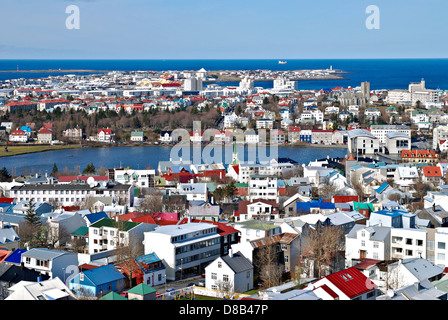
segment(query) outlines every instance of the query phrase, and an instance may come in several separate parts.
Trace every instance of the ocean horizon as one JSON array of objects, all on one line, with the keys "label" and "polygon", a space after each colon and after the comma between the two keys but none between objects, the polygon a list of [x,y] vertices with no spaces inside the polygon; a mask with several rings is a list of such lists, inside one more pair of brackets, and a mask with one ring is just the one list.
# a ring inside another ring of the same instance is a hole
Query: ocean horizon
[{"label": "ocean horizon", "polygon": [[[418,82],[424,77],[427,88],[448,90],[448,58],[422,58],[382,59],[279,59],[287,61],[287,64],[279,64],[277,59],[18,59],[0,59],[0,71],[33,70],[83,70],[108,71],[167,71],[198,70],[202,68],[210,71],[229,70],[256,70],[260,69],[277,71],[282,70],[325,69],[331,68],[345,72],[344,79],[330,80],[299,80],[299,90],[322,89],[329,89],[337,86],[350,87],[357,87],[364,81],[369,81],[373,90],[407,89],[410,82]],[[14,72],[10,73],[0,73],[0,81],[22,78],[29,79],[34,79],[64,74],[57,72],[45,72],[39,73]],[[272,82],[254,83],[267,88],[272,87]],[[89,74],[94,72],[76,74]],[[235,85],[233,82],[227,85]]]}]

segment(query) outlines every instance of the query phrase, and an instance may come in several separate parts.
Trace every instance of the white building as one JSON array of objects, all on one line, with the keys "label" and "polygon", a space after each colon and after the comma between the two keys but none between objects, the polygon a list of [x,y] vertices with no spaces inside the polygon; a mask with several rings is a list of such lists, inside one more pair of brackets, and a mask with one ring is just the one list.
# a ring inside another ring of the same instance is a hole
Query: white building
[{"label": "white building", "polygon": [[363,129],[355,129],[347,131],[348,137],[348,151],[354,154],[360,155],[369,154],[374,154],[379,152],[379,139],[373,135],[370,131]]},{"label": "white building", "polygon": [[433,129],[433,149],[435,150],[440,149],[440,151],[444,152],[448,151],[448,125],[443,125],[445,126],[438,126]]},{"label": "white building", "polygon": [[154,186],[155,170],[153,169],[138,170],[126,168],[113,168],[114,176],[114,181],[121,184],[131,184],[136,187],[146,188]]},{"label": "white building", "polygon": [[145,223],[140,223],[128,221],[117,221],[113,219],[103,218],[89,226],[89,235],[88,248],[89,254],[92,254],[104,251],[114,250],[122,246],[127,246],[136,247],[142,242],[144,233],[155,229],[156,225]]},{"label": "white building", "polygon": [[185,224],[161,226],[150,232],[145,232],[144,237],[144,254],[154,253],[164,262],[166,269],[166,276],[167,280],[177,280],[182,279],[185,273],[193,272],[197,274],[202,272],[206,266],[220,256],[220,236],[217,232],[217,227],[209,223],[189,223]]},{"label": "white building", "polygon": [[44,275],[48,275],[50,278],[54,278],[58,277],[63,280],[67,273],[71,273],[65,269],[69,266],[78,266],[78,254],[64,251],[44,248],[33,248],[21,254],[21,261],[24,267],[38,272]]},{"label": "white building", "polygon": [[381,125],[375,124],[370,126],[370,131],[374,136],[378,138],[381,144],[385,144],[386,142],[386,136],[388,133],[397,132],[403,133],[409,137],[410,139],[411,135],[411,129],[409,126],[405,125]]},{"label": "white building", "polygon": [[239,252],[233,253],[231,249],[228,255],[220,257],[209,264],[205,269],[205,285],[207,289],[224,291],[230,293],[242,293],[251,290],[253,287],[253,265],[244,255]]},{"label": "white building", "polygon": [[252,201],[256,199],[274,200],[278,201],[278,192],[277,177],[273,176],[259,175],[251,175],[248,184],[248,192],[249,200]]}]

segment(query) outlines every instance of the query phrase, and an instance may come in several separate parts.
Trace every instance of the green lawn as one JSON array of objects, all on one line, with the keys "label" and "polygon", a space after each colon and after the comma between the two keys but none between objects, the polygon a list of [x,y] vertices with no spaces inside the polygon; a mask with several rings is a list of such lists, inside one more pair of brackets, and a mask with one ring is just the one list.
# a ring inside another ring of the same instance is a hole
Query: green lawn
[{"label": "green lawn", "polygon": [[8,151],[5,150],[5,146],[1,144],[0,149],[0,157],[10,156],[22,154],[40,152],[52,150],[67,149],[78,148],[81,146],[77,145],[40,145],[18,146],[7,146]]}]

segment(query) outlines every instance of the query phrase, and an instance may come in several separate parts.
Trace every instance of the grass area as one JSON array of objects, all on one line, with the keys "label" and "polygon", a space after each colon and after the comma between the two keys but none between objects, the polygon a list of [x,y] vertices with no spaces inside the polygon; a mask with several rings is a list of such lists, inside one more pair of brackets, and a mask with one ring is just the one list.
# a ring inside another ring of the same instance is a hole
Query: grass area
[{"label": "grass area", "polygon": [[3,145],[1,146],[0,147],[0,157],[11,156],[22,154],[33,153],[53,150],[68,149],[78,148],[81,146],[77,145],[37,145],[21,146],[23,145],[17,146],[7,146],[8,151],[5,151],[5,146]]}]

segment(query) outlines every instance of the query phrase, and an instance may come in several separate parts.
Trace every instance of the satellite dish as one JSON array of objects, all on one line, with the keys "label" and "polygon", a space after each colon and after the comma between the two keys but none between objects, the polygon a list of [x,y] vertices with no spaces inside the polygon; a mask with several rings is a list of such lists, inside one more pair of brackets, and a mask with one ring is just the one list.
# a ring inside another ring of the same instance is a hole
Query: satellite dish
[{"label": "satellite dish", "polygon": [[386,293],[386,296],[390,298],[391,298],[395,295],[394,290],[390,289],[388,289]]},{"label": "satellite dish", "polygon": [[87,184],[88,183],[90,187],[94,187],[95,185],[95,179],[93,177],[89,177],[87,180]]}]

